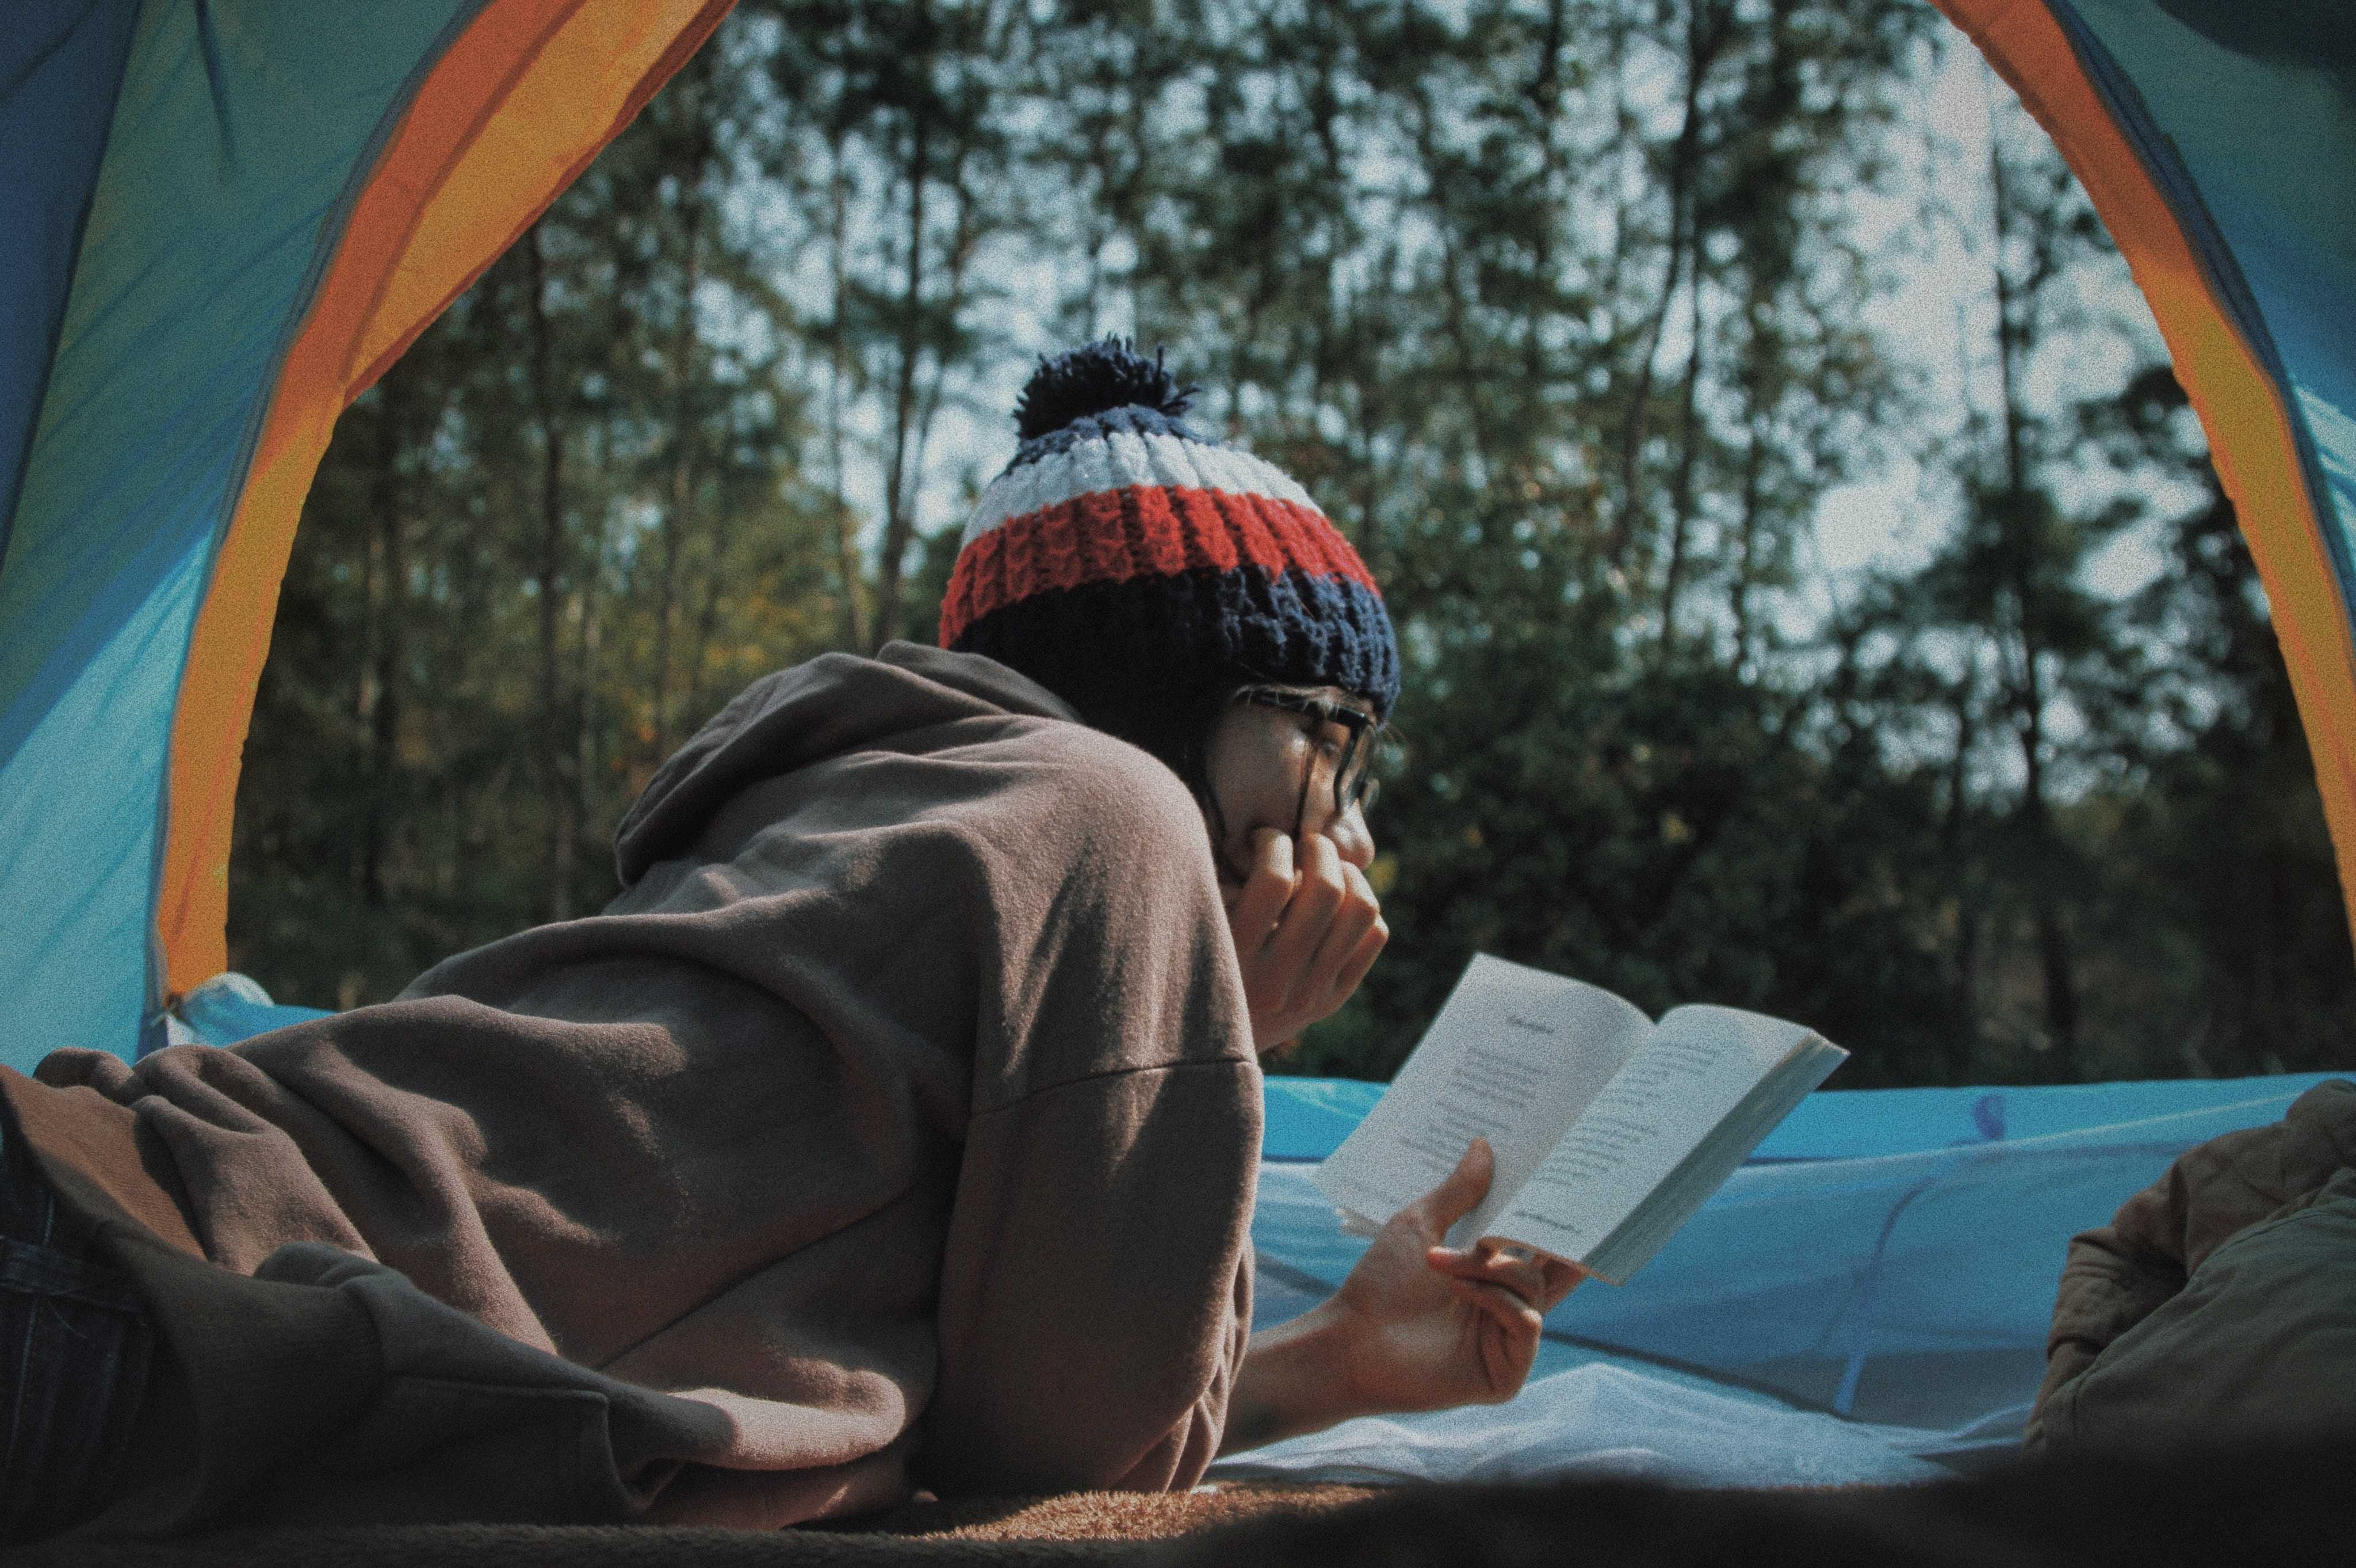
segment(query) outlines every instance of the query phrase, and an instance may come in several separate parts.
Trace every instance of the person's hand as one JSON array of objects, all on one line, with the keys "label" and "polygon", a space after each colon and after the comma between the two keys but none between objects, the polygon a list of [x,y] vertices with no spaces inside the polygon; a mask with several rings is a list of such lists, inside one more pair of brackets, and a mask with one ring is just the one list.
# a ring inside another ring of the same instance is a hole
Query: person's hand
[{"label": "person's hand", "polygon": [[1344,860],[1326,835],[1310,832],[1297,848],[1294,838],[1265,827],[1253,835],[1250,869],[1244,882],[1224,888],[1227,918],[1240,961],[1256,1047],[1265,1054],[1290,1043],[1304,1029],[1336,1011],[1357,988],[1388,938],[1376,897],[1361,869]]},{"label": "person's hand", "polygon": [[1222,1454],[1318,1430],[1350,1417],[1505,1402],[1520,1391],[1535,1361],[1544,1316],[1585,1274],[1572,1264],[1488,1242],[1454,1250],[1442,1241],[1447,1229],[1478,1204],[1493,1180],[1494,1156],[1486,1143],[1476,1138],[1455,1170],[1434,1191],[1391,1219],[1335,1294],[1301,1316],[1254,1333],[1230,1400]]},{"label": "person's hand", "polygon": [[1572,1264],[1488,1240],[1452,1250],[1442,1240],[1450,1226],[1479,1204],[1493,1179],[1494,1155],[1486,1141],[1475,1139],[1454,1171],[1433,1191],[1390,1219],[1330,1303],[1355,1408],[1401,1412],[1508,1401],[1520,1390],[1536,1359],[1543,1318],[1585,1275]]}]

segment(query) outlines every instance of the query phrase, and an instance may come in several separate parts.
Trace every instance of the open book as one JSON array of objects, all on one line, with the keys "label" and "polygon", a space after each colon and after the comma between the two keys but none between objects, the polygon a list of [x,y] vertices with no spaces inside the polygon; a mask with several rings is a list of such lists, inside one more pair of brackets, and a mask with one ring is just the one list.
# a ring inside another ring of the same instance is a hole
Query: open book
[{"label": "open book", "polygon": [[1606,990],[1485,955],[1477,955],[1388,1090],[1314,1176],[1349,1219],[1379,1224],[1425,1195],[1456,1166],[1472,1137],[1486,1137],[1496,1157],[1489,1195],[1449,1233],[1451,1245],[1495,1237],[1570,1262],[1611,1283],[1623,1283],[1665,1242],[1771,1131],[1847,1056],[1808,1028],[1751,1012],[1710,1005],[1681,1005],[1655,1021]]}]

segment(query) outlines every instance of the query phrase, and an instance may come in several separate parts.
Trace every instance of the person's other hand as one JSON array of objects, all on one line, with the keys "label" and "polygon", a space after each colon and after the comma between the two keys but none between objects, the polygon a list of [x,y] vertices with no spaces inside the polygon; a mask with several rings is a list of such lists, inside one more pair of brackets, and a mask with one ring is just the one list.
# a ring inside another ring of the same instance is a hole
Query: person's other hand
[{"label": "person's other hand", "polygon": [[1299,843],[1278,830],[1263,828],[1253,835],[1250,868],[1244,883],[1224,889],[1228,921],[1241,966],[1256,1047],[1263,1055],[1290,1044],[1303,1029],[1333,1014],[1355,992],[1388,938],[1376,897],[1362,870],[1344,859],[1329,838],[1314,832]]},{"label": "person's other hand", "polygon": [[1486,1141],[1475,1139],[1454,1171],[1436,1189],[1390,1219],[1330,1303],[1356,1409],[1405,1412],[1510,1400],[1520,1390],[1535,1362],[1544,1317],[1585,1275],[1573,1264],[1485,1240],[1460,1250],[1443,1244],[1448,1228],[1479,1204],[1493,1179],[1494,1155]]}]

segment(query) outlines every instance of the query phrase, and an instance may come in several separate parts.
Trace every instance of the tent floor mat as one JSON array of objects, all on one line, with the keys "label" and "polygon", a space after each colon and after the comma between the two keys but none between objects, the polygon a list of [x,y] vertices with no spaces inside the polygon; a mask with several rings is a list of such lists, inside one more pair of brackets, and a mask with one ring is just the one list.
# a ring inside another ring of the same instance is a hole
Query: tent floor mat
[{"label": "tent floor mat", "polygon": [[1103,1494],[910,1506],[845,1527],[763,1531],[680,1527],[466,1525],[230,1530],[177,1541],[63,1541],[8,1556],[9,1568],[916,1568],[919,1565],[1135,1564],[1137,1568],[1323,1568],[1323,1564],[1431,1565],[1435,1568],[2177,1568],[2347,1562],[2356,1536],[2356,1433],[2330,1432],[2207,1446],[2162,1460],[2096,1455],[2029,1460],[1968,1477],[1917,1484],[1766,1491],[1677,1487],[1652,1480],[1590,1478],[1520,1484],[1418,1486],[1372,1492],[1355,1487],[1233,1485],[1214,1492],[1162,1497]]},{"label": "tent floor mat", "polygon": [[1375,1497],[1378,1487],[1250,1480],[1185,1493],[1084,1492],[1042,1497],[920,1500],[830,1526],[769,1531],[663,1526],[553,1526],[472,1524],[233,1530],[173,1541],[62,1541],[0,1555],[9,1568],[453,1568],[496,1564],[503,1568],[898,1568],[902,1564],[1011,1565],[1099,1562],[1136,1546],[1271,1516],[1310,1517]]},{"label": "tent floor mat", "polygon": [[1379,1495],[1382,1488],[1363,1486],[1253,1480],[1225,1482],[1185,1493],[1080,1492],[1043,1498],[916,1501],[845,1525],[842,1533],[882,1534],[926,1540],[981,1541],[1131,1541],[1165,1539],[1270,1514],[1314,1514]]}]

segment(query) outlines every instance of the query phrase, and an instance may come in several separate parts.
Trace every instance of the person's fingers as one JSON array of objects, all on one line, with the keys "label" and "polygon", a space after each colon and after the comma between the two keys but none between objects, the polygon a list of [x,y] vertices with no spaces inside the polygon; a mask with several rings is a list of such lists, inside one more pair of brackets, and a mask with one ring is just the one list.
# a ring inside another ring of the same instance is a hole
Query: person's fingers
[{"label": "person's fingers", "polygon": [[1504,1283],[1545,1313],[1558,1305],[1589,1275],[1576,1264],[1543,1254],[1518,1256],[1495,1243],[1485,1240],[1465,1249],[1437,1247],[1429,1250],[1426,1260],[1436,1271],[1457,1277]]},{"label": "person's fingers", "polygon": [[1269,964],[1287,975],[1286,1006],[1302,1006],[1310,964],[1344,897],[1347,887],[1342,875],[1344,865],[1332,843],[1322,834],[1311,834],[1296,846],[1297,882],[1265,951]]},{"label": "person's fingers", "polygon": [[1588,1276],[1586,1271],[1574,1264],[1562,1260],[1546,1257],[1539,1259],[1545,1276],[1544,1294],[1540,1299],[1540,1305],[1547,1310],[1551,1310]]},{"label": "person's fingers", "polygon": [[1308,967],[1298,999],[1302,1006],[1338,1006],[1355,987],[1340,988],[1343,972],[1356,957],[1364,938],[1379,918],[1379,905],[1361,871],[1337,856],[1343,885],[1343,897]]},{"label": "person's fingers", "polygon": [[1514,1257],[1485,1244],[1467,1252],[1445,1248],[1432,1249],[1426,1260],[1434,1269],[1459,1280],[1494,1284],[1512,1292],[1515,1296],[1539,1309],[1548,1305],[1548,1279],[1544,1266],[1535,1257]]},{"label": "person's fingers", "polygon": [[1229,909],[1230,925],[1237,942],[1239,954],[1248,959],[1263,951],[1292,894],[1296,879],[1293,841],[1275,829],[1262,828],[1254,834],[1251,863],[1247,878]]},{"label": "person's fingers", "polygon": [[1388,931],[1387,924],[1378,914],[1372,924],[1360,937],[1356,947],[1339,970],[1333,983],[1336,1007],[1353,994],[1363,982],[1387,942]]},{"label": "person's fingers", "polygon": [[1533,1342],[1543,1334],[1542,1316],[1525,1300],[1502,1285],[1451,1277],[1449,1288],[1465,1301],[1479,1307],[1484,1316],[1516,1339],[1526,1338]]},{"label": "person's fingers", "polygon": [[1443,1236],[1450,1227],[1474,1208],[1486,1194],[1494,1173],[1494,1156],[1486,1139],[1475,1137],[1456,1166],[1435,1188],[1411,1207],[1411,1211],[1429,1235]]},{"label": "person's fingers", "polygon": [[1258,1036],[1292,1033],[1332,1015],[1353,994],[1388,940],[1377,897],[1360,867],[1342,858],[1338,847],[1323,832],[1295,841],[1272,829],[1261,828],[1253,836],[1252,865],[1246,880],[1224,895]]},{"label": "person's fingers", "polygon": [[1483,1327],[1476,1339],[1483,1380],[1487,1384],[1485,1398],[1491,1402],[1504,1402],[1519,1391],[1535,1362],[1543,1327],[1537,1314],[1505,1289],[1451,1279],[1451,1289],[1483,1316]]}]

